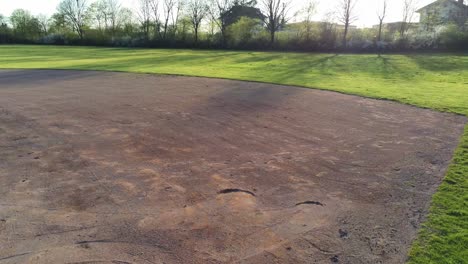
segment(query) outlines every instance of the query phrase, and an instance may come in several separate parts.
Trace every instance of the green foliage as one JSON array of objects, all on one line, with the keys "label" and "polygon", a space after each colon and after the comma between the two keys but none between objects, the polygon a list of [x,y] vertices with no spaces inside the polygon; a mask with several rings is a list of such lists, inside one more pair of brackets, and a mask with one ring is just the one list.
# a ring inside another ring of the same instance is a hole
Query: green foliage
[{"label": "green foliage", "polygon": [[230,47],[248,47],[250,41],[255,41],[254,35],[255,35],[263,31],[262,24],[260,20],[247,17],[241,17],[237,22],[229,26],[227,30],[227,34],[229,41],[228,43]]},{"label": "green foliage", "polygon": [[[425,55],[410,54],[402,55],[353,55],[257,52],[243,52],[131,49],[37,46],[0,46],[0,68],[37,68],[122,71],[131,72],[187,75],[224,78],[265,82],[308,87],[336,91],[368,97],[393,100],[421,107],[461,114],[468,116],[468,56],[464,55],[437,54]],[[430,214],[410,254],[409,262],[413,264],[442,263],[465,264],[468,257],[468,126],[467,128],[446,177],[433,199]]]},{"label": "green foliage", "polygon": [[17,9],[12,12],[10,17],[10,21],[12,25],[14,31],[19,37],[26,38],[30,37],[34,39],[38,37],[41,33],[41,27],[37,18],[33,17],[28,11],[21,9]]},{"label": "green foliage", "polygon": [[7,24],[6,19],[3,15],[0,14],[0,43],[9,43],[10,41],[10,34],[11,36],[10,30]]},{"label": "green foliage", "polygon": [[324,22],[320,23],[320,28],[319,33],[320,31],[320,37],[319,46],[324,49],[328,47],[329,50],[333,50],[333,49],[336,45],[338,37],[338,31],[336,27],[337,26],[332,23],[328,22]]},{"label": "green foliage", "polygon": [[454,25],[450,25],[443,30],[440,37],[442,44],[450,49],[461,49],[465,48],[465,50],[468,46],[468,31],[464,31],[459,27],[457,25],[453,24]]},{"label": "green foliage", "polygon": [[[147,17],[143,22],[131,9],[119,7],[118,0],[100,0],[96,1],[74,0],[61,0],[57,12],[49,19],[39,16],[35,17],[25,10],[16,10],[11,17],[12,30],[5,25],[5,18],[0,18],[0,43],[55,44],[142,47],[201,48],[222,48],[252,50],[276,50],[309,51],[386,52],[423,50],[464,51],[468,50],[468,25],[439,25],[440,21],[432,16],[426,17],[422,27],[411,24],[410,29],[404,37],[399,37],[398,31],[401,27],[401,23],[389,23],[384,28],[383,42],[376,43],[377,29],[351,28],[347,38],[349,45],[345,47],[339,46],[344,27],[334,23],[331,14],[327,15],[324,22],[312,22],[316,2],[311,1],[306,9],[301,12],[302,22],[288,24],[282,19],[271,22],[275,29],[274,36],[271,31],[267,37],[268,28],[265,24],[265,17],[255,5],[257,1],[233,1],[220,14],[208,16],[206,12],[205,0],[195,0],[176,13],[168,20],[167,31],[164,31],[165,20],[153,16],[150,9]],[[197,20],[202,20],[195,31],[190,15],[195,1],[202,4]],[[263,20],[263,24],[256,26],[251,20],[241,19],[242,17]]]},{"label": "green foliage", "polygon": [[51,18],[50,27],[50,31],[60,34],[64,34],[68,32],[72,32],[73,31],[72,27],[68,24],[64,15],[59,13],[55,13]]},{"label": "green foliage", "polygon": [[3,34],[7,33],[8,30],[8,26],[6,18],[1,14],[0,15],[0,33],[5,33]]},{"label": "green foliage", "polygon": [[239,21],[242,17],[246,17],[255,20],[263,20],[264,16],[259,9],[251,5],[252,3],[249,2],[245,3],[240,3],[240,2],[235,4],[228,10],[225,13],[221,14],[221,19],[226,23],[224,24],[228,27],[234,24]]}]

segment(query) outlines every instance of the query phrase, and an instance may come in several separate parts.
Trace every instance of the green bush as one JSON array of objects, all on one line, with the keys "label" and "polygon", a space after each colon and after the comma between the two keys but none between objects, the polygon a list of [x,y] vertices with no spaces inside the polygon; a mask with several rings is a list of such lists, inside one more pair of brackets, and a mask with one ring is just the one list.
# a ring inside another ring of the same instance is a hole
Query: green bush
[{"label": "green bush", "polygon": [[264,30],[262,26],[262,22],[260,20],[247,17],[241,17],[237,22],[228,27],[227,36],[228,46],[234,48],[248,48],[253,46],[255,42],[262,39],[262,34]]},{"label": "green bush", "polygon": [[441,44],[445,46],[448,49],[464,50],[467,51],[468,49],[468,31],[461,28],[456,25],[449,25],[441,32],[440,36]]}]

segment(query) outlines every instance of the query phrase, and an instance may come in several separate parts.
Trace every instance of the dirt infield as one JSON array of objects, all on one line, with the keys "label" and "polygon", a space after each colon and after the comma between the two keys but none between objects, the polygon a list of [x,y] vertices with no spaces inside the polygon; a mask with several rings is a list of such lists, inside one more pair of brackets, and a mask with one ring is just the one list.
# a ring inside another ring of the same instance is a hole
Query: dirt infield
[{"label": "dirt infield", "polygon": [[428,208],[430,199],[443,177],[466,121],[464,117],[387,102],[329,92],[275,85],[211,79],[115,73],[60,71],[0,71],[0,263],[402,263]]}]

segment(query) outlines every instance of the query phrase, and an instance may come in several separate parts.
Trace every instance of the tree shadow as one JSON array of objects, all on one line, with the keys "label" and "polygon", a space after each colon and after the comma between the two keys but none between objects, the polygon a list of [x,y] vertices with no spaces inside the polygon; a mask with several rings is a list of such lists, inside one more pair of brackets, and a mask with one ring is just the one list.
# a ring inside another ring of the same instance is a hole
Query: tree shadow
[{"label": "tree shadow", "polygon": [[[108,60],[100,60],[98,59],[91,62],[87,62],[85,57],[85,62],[81,63],[78,61],[73,61],[69,66],[65,66],[66,68],[75,69],[99,70],[116,71],[129,71],[150,72],[155,68],[170,67],[175,68],[179,65],[186,67],[192,65],[197,66],[202,65],[206,65],[210,63],[218,62],[229,55],[223,54],[219,54],[208,56],[201,54],[195,54],[175,53],[165,54],[162,56],[153,53],[148,55],[140,54],[135,55],[131,54],[115,55],[111,58],[107,57]],[[58,69],[63,68],[63,66],[59,66],[57,67],[50,67]],[[230,54],[230,56],[234,56],[237,54]]]},{"label": "tree shadow", "polygon": [[405,57],[415,63],[421,68],[429,71],[436,72],[461,71],[466,71],[468,67],[468,56],[453,56],[446,54],[406,54]]},{"label": "tree shadow", "polygon": [[289,64],[285,67],[282,68],[275,73],[270,81],[276,83],[290,84],[297,83],[297,79],[302,79],[309,75],[312,72],[320,73],[321,75],[326,76],[330,75],[329,71],[330,71],[329,63],[334,63],[334,60],[340,55],[336,54],[327,56],[315,58],[308,60],[299,60],[293,64]]},{"label": "tree shadow", "polygon": [[380,75],[384,77],[385,78],[389,78],[395,76],[393,75],[398,75],[400,79],[401,78],[405,76],[400,74],[401,69],[399,69],[396,65],[392,63],[391,58],[378,54],[377,58],[377,62],[378,60],[380,65],[382,66],[379,71],[380,71]]},{"label": "tree shadow", "polygon": [[88,71],[79,71],[57,70],[0,70],[0,88],[9,87],[14,87],[23,86],[24,89],[27,86],[31,86],[51,82],[55,82],[73,80],[85,78],[95,76],[100,73]]},{"label": "tree shadow", "polygon": [[238,81],[222,80],[221,84],[226,83],[218,88],[220,91],[199,104],[194,108],[189,111],[208,118],[212,118],[216,120],[241,119],[254,116],[261,113],[263,114],[271,112],[279,108],[282,104],[290,96],[298,93],[305,92],[304,89],[291,87],[283,87],[278,85],[263,83],[257,83]]}]

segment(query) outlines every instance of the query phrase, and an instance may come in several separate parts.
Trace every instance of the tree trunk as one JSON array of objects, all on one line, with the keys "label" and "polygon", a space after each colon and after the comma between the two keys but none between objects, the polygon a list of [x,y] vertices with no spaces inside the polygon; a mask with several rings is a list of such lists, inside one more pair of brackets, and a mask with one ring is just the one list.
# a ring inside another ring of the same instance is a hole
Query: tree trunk
[{"label": "tree trunk", "polygon": [[164,39],[166,39],[166,35],[168,26],[169,15],[168,13],[165,21],[164,29],[163,38]]},{"label": "tree trunk", "polygon": [[80,27],[79,26],[78,32],[80,40],[83,40],[84,36],[84,33],[82,28]]},{"label": "tree trunk", "polygon": [[406,30],[406,22],[402,22],[400,30],[400,37],[403,38]]},{"label": "tree trunk", "polygon": [[275,30],[271,30],[270,33],[270,45],[273,46],[275,39]]},{"label": "tree trunk", "polygon": [[149,23],[151,22],[147,21],[145,24],[144,29],[145,27],[145,37],[147,42],[148,42],[150,37],[149,38],[150,32],[150,25]]},{"label": "tree trunk", "polygon": [[348,21],[347,23],[346,21],[345,26],[343,37],[343,47],[346,48],[347,46],[347,37],[349,25]]},{"label": "tree trunk", "polygon": [[222,46],[223,48],[226,47],[226,29],[224,25],[222,26],[221,27],[221,32],[222,42]]},{"label": "tree trunk", "polygon": [[378,39],[379,43],[381,40],[382,31],[383,21],[381,20],[379,24],[379,28]]}]

